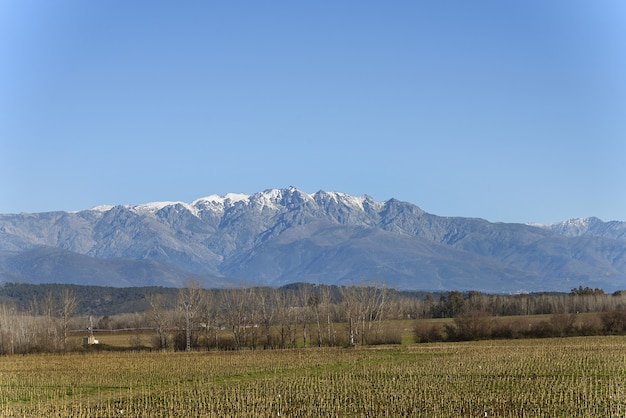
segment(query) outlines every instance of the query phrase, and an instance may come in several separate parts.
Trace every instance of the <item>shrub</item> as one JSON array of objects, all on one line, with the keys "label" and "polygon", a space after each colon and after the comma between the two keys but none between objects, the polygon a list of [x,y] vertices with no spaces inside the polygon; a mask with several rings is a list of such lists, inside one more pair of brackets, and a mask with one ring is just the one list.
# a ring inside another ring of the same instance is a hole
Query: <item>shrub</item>
[{"label": "shrub", "polygon": [[370,345],[400,344],[402,343],[402,330],[395,328],[387,328],[375,333],[371,333],[367,339],[367,344]]},{"label": "shrub", "polygon": [[514,320],[507,320],[493,321],[491,329],[491,334],[492,338],[499,339],[514,339],[521,338],[528,329],[529,326],[528,321],[521,319],[516,319]]},{"label": "shrub", "polygon": [[525,335],[526,337],[531,338],[546,338],[555,336],[554,327],[547,321],[542,321],[529,328]]},{"label": "shrub", "polygon": [[602,330],[602,321],[598,315],[587,315],[581,316],[578,320],[578,331],[579,335],[589,336],[594,335],[598,335]]},{"label": "shrub", "polygon": [[446,338],[442,326],[433,323],[429,323],[418,321],[414,327],[414,331],[415,341],[421,343],[444,341]]},{"label": "shrub", "polygon": [[565,313],[558,313],[552,315],[550,319],[550,324],[553,329],[553,336],[557,336],[561,337],[575,334],[575,329],[576,313],[569,314]]},{"label": "shrub", "polygon": [[492,334],[491,333],[493,322],[493,318],[485,311],[473,311],[466,314],[457,316],[454,319],[454,325],[448,325],[447,328],[449,339],[453,340],[462,341],[485,339],[491,338]]},{"label": "shrub", "polygon": [[602,322],[602,328],[604,332],[609,333],[621,333],[626,331],[626,312],[622,311],[609,311],[601,314],[600,318]]}]

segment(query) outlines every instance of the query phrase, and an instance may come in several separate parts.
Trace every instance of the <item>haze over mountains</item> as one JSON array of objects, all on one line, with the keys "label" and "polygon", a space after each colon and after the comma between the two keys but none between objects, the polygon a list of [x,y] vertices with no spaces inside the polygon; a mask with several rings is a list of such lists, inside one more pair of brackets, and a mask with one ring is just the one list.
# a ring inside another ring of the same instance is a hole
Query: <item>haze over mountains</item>
[{"label": "haze over mountains", "polygon": [[437,216],[425,212],[413,204],[392,199],[380,203],[367,196],[357,197],[338,192],[305,193],[292,187],[285,189],[272,189],[251,195],[233,194],[208,196],[189,203],[163,202],[129,206],[101,206],[77,212],[57,212],[0,215],[0,282],[67,283],[112,286],[179,286],[189,279],[199,280],[205,287],[224,287],[243,283],[275,286],[300,281],[324,284],[351,284],[375,280],[403,290],[476,290],[490,292],[568,291],[580,285],[612,291],[626,288],[626,222],[604,222],[596,218],[570,220],[551,225],[533,225],[489,222],[481,219]]}]

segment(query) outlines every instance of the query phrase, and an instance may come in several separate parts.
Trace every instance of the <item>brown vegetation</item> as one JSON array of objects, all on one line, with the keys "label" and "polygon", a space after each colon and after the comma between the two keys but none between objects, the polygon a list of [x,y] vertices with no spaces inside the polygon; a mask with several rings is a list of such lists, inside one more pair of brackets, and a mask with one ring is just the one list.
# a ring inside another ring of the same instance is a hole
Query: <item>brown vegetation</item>
[{"label": "brown vegetation", "polygon": [[[389,326],[390,321],[415,321],[408,328],[414,328],[411,339],[420,342],[612,334],[626,333],[626,294],[618,292],[609,296],[598,289],[574,288],[570,294],[487,295],[478,292],[431,294],[400,292],[377,284],[339,287],[298,284],[282,288],[244,287],[223,290],[204,290],[191,281],[175,295],[150,293],[146,297],[148,309],[141,312],[96,317],[93,322],[96,334],[116,330],[150,330],[150,337],[135,341],[132,346],[163,350],[260,349],[397,344],[408,340],[403,330]],[[88,323],[85,315],[79,315],[76,295],[67,288],[56,294],[49,292],[39,298],[33,298],[28,309],[19,309],[9,302],[0,302],[0,353],[52,352],[73,350],[81,347],[69,336],[85,333]],[[449,320],[432,322],[438,318]]]},{"label": "brown vegetation", "polygon": [[270,417],[375,417],[623,417],[626,413],[624,398],[624,337],[607,336],[589,338],[522,340],[437,344],[423,344],[367,349],[318,348],[303,350],[243,350],[235,352],[103,352],[88,356],[76,353],[57,355],[0,356],[0,415],[4,417]]}]

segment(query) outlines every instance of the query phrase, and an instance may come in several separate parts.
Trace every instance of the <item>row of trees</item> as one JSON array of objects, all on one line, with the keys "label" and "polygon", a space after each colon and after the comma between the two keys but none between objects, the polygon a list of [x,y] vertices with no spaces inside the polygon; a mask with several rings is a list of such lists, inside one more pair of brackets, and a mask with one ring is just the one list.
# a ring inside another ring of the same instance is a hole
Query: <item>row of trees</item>
[{"label": "row of trees", "polygon": [[[432,318],[456,318],[457,325],[437,334],[448,339],[460,339],[463,334],[463,318],[481,317],[479,321],[464,321],[474,327],[488,322],[483,317],[544,314],[558,315],[591,312],[623,312],[626,307],[626,293],[620,292],[608,295],[598,289],[578,288],[567,294],[546,294],[492,295],[475,292],[451,292],[436,294],[401,292],[376,283],[353,286],[322,286],[301,283],[279,288],[257,287],[205,290],[192,281],[176,292],[150,293],[146,295],[148,308],[143,312],[97,317],[94,322],[96,331],[129,328],[153,329],[157,337],[150,347],[161,349],[191,350],[195,349],[281,348],[340,345],[346,346],[401,342],[401,333],[386,325],[383,321]],[[0,353],[16,353],[34,351],[65,351],[73,348],[67,334],[73,330],[86,330],[87,322],[84,312],[77,312],[78,299],[70,287],[57,292],[49,291],[42,297],[32,299],[27,309],[18,309],[14,303],[0,303]],[[429,338],[434,338],[438,331],[434,330]]]},{"label": "row of trees", "polygon": [[150,308],[147,313],[158,334],[157,347],[162,348],[189,349],[202,346],[209,348],[239,348],[243,347],[284,348],[300,346],[325,346],[343,344],[372,344],[388,338],[381,325],[382,320],[388,318],[389,290],[386,286],[356,286],[335,288],[327,286],[313,286],[302,284],[289,288],[245,287],[226,290],[204,290],[192,283],[181,290],[176,301],[167,300],[157,294],[149,298]]},{"label": "row of trees", "polygon": [[476,311],[457,316],[451,321],[437,323],[420,321],[414,326],[414,334],[416,342],[457,341],[464,341],[490,339],[544,338],[549,337],[604,335],[621,335],[626,333],[626,310],[595,313],[588,315],[573,313],[559,313],[540,317],[540,319],[529,320],[530,317],[517,318],[513,317],[500,318],[491,316],[484,312]]},{"label": "row of trees", "polygon": [[73,325],[73,319],[77,310],[78,300],[75,294],[69,289],[65,289],[58,296],[49,291],[41,300],[33,299],[29,310],[25,312],[18,311],[14,305],[7,303],[0,303],[0,353],[22,353],[34,351],[45,352],[67,351],[76,347],[70,345],[68,337]]},{"label": "row of trees", "polygon": [[471,312],[482,311],[494,316],[537,315],[565,313],[601,312],[619,310],[626,307],[626,292],[619,291],[609,295],[599,289],[591,290],[587,288],[582,290],[575,288],[569,293],[549,293],[502,295],[492,295],[472,291],[465,293],[454,291],[441,295],[436,303],[432,296],[426,296],[423,314],[419,317],[451,318]]},{"label": "row of trees", "polygon": [[[427,294],[423,297],[408,293],[399,292],[377,284],[342,287],[301,284],[282,289],[257,287],[204,291],[194,284],[180,290],[177,306],[185,313],[185,349],[202,346],[228,348],[252,347],[275,348],[340,345],[367,345],[383,343],[401,343],[400,333],[382,325],[383,321],[407,319],[442,318],[455,318],[454,322],[442,335],[451,340],[472,339],[481,332],[474,329],[490,329],[482,334],[482,338],[493,337],[549,336],[607,332],[623,332],[613,323],[621,321],[621,314],[626,308],[626,293],[618,292],[608,296],[601,289],[575,288],[568,294],[553,293],[506,295],[491,295],[472,291],[465,293],[454,291],[439,295]],[[168,324],[176,323],[176,310],[164,303],[151,300],[151,318],[160,330],[159,347],[168,348]],[[531,330],[517,330],[518,324],[512,321],[498,328],[486,319],[500,316],[539,315],[551,314],[553,319]],[[601,324],[578,324],[574,327],[576,313],[603,312]],[[181,334],[174,342],[174,348],[183,349]],[[232,339],[224,338],[223,330],[230,330]],[[203,330],[205,335],[192,331],[197,328]],[[170,312],[169,321],[165,312]]]}]

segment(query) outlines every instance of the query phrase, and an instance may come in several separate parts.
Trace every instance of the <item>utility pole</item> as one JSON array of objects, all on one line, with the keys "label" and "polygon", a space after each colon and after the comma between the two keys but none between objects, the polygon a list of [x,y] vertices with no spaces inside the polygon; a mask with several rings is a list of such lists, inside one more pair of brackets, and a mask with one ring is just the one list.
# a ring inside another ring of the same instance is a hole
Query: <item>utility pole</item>
[{"label": "utility pole", "polygon": [[196,315],[203,306],[203,296],[201,290],[195,282],[189,281],[186,287],[179,289],[179,299],[178,304],[183,311],[184,309],[186,338],[186,351],[191,351],[193,322]]},{"label": "utility pole", "polygon": [[89,328],[88,326],[89,334],[89,344],[92,344],[95,339],[94,337],[93,326],[93,319],[91,315],[89,317]]}]

